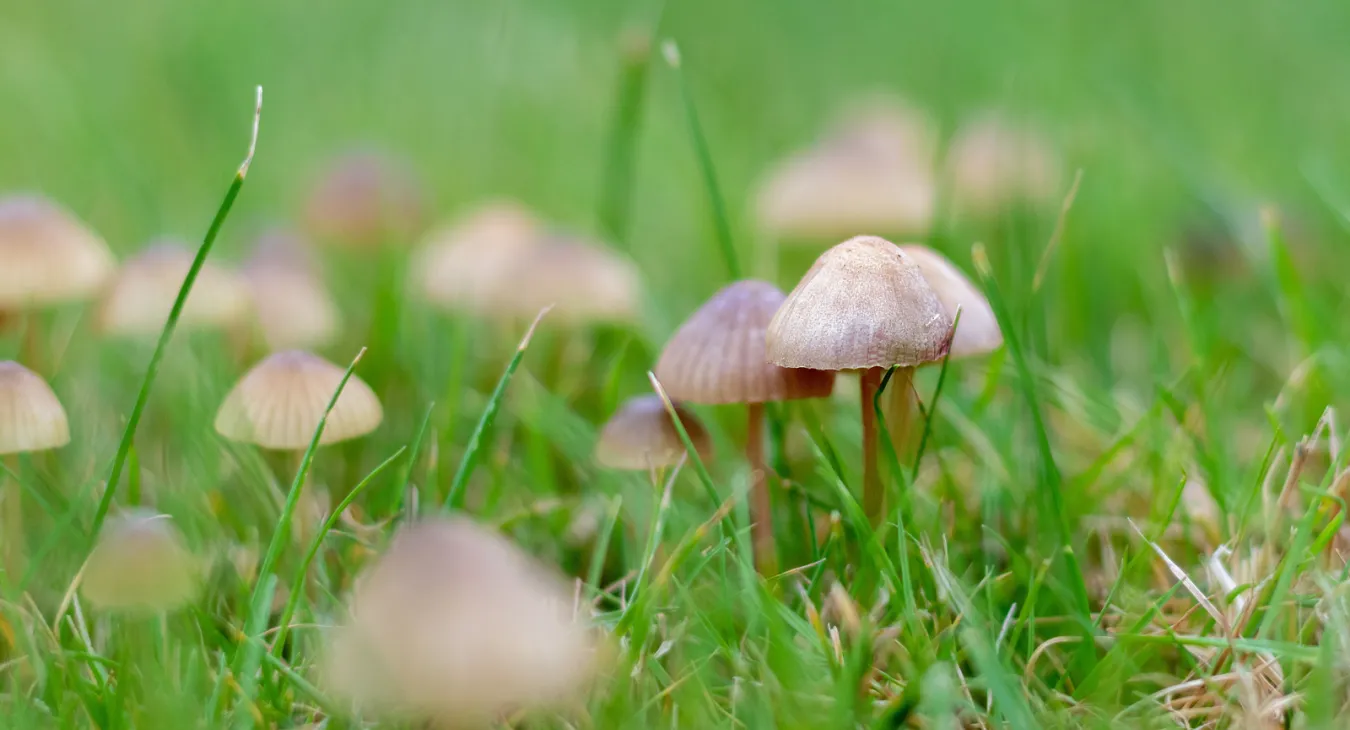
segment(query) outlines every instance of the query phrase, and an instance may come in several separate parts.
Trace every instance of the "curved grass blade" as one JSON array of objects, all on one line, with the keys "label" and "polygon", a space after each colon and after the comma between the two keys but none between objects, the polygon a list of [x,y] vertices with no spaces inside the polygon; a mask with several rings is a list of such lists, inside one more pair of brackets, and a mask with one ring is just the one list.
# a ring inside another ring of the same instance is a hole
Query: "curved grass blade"
[{"label": "curved grass blade", "polygon": [[539,324],[551,309],[551,305],[540,311],[528,329],[518,345],[517,350],[499,380],[477,424],[454,476],[444,504],[444,510],[454,510],[462,506],[464,492],[485,446],[484,439],[489,435],[509,383],[519,366]]},{"label": "curved grass blade", "polygon": [[[260,636],[265,626],[277,580],[274,572],[290,536],[290,527],[308,472],[331,413],[366,350],[362,348],[349,365],[329,401],[300,463],[267,550],[258,570],[258,579],[251,597],[245,623],[245,637]],[[240,692],[245,702],[251,702],[258,682],[261,644],[246,643],[237,650],[234,665],[234,673],[241,685]],[[250,712],[237,715],[236,726],[252,728],[254,719]]]},{"label": "curved grass blade", "polygon": [[251,139],[246,158],[237,170],[181,286],[149,362],[136,399],[108,474],[103,493],[97,506],[92,524],[86,537],[86,545],[93,545],[110,509],[153,383],[169,341],[172,337],[188,296],[242,187],[255,153],[259,128],[262,104],[262,86],[256,88],[256,100]]}]

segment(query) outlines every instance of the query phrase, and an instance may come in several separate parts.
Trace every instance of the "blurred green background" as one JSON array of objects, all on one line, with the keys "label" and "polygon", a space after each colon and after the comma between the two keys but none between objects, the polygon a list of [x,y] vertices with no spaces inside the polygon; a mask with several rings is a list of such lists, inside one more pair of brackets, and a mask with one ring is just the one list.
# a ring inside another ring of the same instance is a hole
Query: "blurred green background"
[{"label": "blurred green background", "polygon": [[[126,252],[160,232],[200,235],[242,150],[253,83],[265,85],[267,99],[258,159],[221,253],[236,257],[249,221],[288,219],[327,156],[354,146],[378,146],[414,159],[438,211],[449,214],[482,197],[511,194],[564,223],[593,228],[617,76],[621,30],[661,22],[657,37],[679,41],[743,248],[750,240],[749,189],[771,161],[811,140],[840,103],[863,91],[896,90],[933,111],[947,132],[968,113],[996,105],[1041,122],[1085,176],[1064,259],[1080,276],[1106,261],[1129,262],[1124,272],[1161,279],[1161,258],[1154,255],[1198,196],[1215,193],[1299,201],[1319,214],[1304,171],[1334,177],[1350,163],[1350,83],[1350,8],[1338,2],[1139,2],[1120,4],[1061,2],[729,2],[686,0],[666,3],[507,1],[301,4],[293,2],[96,2],[7,0],[0,12],[0,189],[38,189],[66,203]],[[713,261],[706,206],[675,85],[661,64],[653,72],[641,141],[633,236],[635,254],[650,277],[670,324],[719,283],[703,273]],[[1081,292],[1099,312],[1123,303],[1138,283],[1108,280]]]}]

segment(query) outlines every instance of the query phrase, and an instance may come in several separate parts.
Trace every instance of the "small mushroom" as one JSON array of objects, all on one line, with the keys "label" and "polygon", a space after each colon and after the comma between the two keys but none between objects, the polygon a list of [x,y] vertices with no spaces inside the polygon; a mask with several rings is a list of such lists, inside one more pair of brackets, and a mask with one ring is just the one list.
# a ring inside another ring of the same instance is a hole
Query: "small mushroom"
[{"label": "small mushroom", "polygon": [[[215,426],[218,433],[228,439],[280,451],[303,451],[307,449],[329,402],[341,381],[345,370],[309,352],[293,350],[270,355],[245,374],[226,397],[217,415]],[[379,426],[383,417],[382,407],[374,392],[354,374],[348,381],[329,416],[319,444],[328,445],[366,435]]]},{"label": "small mushroom", "polygon": [[199,573],[197,562],[169,516],[143,510],[135,510],[113,517],[105,526],[83,570],[80,588],[81,594],[94,606],[105,611],[139,614],[155,614],[170,611],[190,602],[197,593]]},{"label": "small mushroom", "polygon": [[243,267],[242,272],[251,296],[252,306],[267,346],[272,351],[291,349],[320,347],[332,341],[339,332],[340,318],[338,308],[322,279],[315,271],[295,234],[280,230],[271,230],[260,236],[253,253]]},{"label": "small mushroom", "polygon": [[359,579],[350,601],[351,619],[335,633],[327,655],[325,682],[333,693],[379,715],[432,723],[438,727],[487,727],[507,713],[562,708],[583,692],[597,666],[597,646],[573,608],[574,601],[561,578],[502,536],[465,518],[434,518],[401,528],[385,551]]},{"label": "small mushroom", "polygon": [[[637,471],[649,470],[654,472],[680,463],[687,450],[661,398],[652,393],[627,400],[602,428],[595,454],[597,462],[608,468]],[[712,444],[705,428],[695,415],[679,404],[675,404],[675,410],[700,459],[706,461],[712,457]]]},{"label": "small mushroom", "polygon": [[[98,305],[97,320],[99,329],[108,335],[146,338],[157,336],[162,331],[195,258],[195,253],[177,241],[162,239],[151,244],[121,266],[103,294]],[[184,330],[233,329],[243,324],[249,312],[249,292],[240,275],[226,266],[208,261],[203,264],[178,320],[178,327]]]},{"label": "small mushroom", "polygon": [[434,231],[418,253],[412,268],[413,285],[428,302],[451,311],[462,311],[481,316],[496,316],[495,306],[511,301],[516,285],[509,274],[534,252],[540,242],[539,224],[529,212],[515,203],[495,202],[484,206],[459,223]]},{"label": "small mushroom", "polygon": [[[54,202],[37,195],[22,194],[0,197],[0,323],[9,316],[26,314],[35,309],[90,298],[103,286],[115,269],[115,259],[103,239]],[[39,340],[38,323],[34,319],[27,323],[22,359],[33,364],[37,356],[36,347]]]},{"label": "small mushroom", "polygon": [[1030,126],[1013,123],[997,113],[988,112],[972,120],[959,129],[951,144],[946,161],[947,173],[955,206],[961,211],[984,217],[995,215],[1014,205],[1023,204],[1043,205],[1052,202],[1059,192],[1060,162],[1052,146]]},{"label": "small mushroom", "polygon": [[[0,453],[7,471],[18,475],[18,454],[44,451],[61,447],[70,442],[70,435],[66,411],[48,384],[37,374],[14,361],[2,361],[0,365]],[[0,526],[0,553],[4,554],[6,568],[11,576],[17,575],[24,546],[24,534],[21,484],[15,482],[0,490],[0,514],[4,514]],[[8,481],[0,470],[0,488]]]},{"label": "small mushroom", "polygon": [[923,233],[930,227],[935,201],[932,123],[919,111],[897,102],[873,100],[843,116],[827,136],[813,148],[793,156],[772,171],[758,192],[757,205],[761,228],[781,242],[811,242],[838,238],[862,229],[895,234]]},{"label": "small mushroom", "polygon": [[1003,336],[995,315],[986,297],[954,263],[941,254],[923,245],[907,244],[900,247],[919,267],[924,277],[935,292],[948,317],[955,321],[958,309],[961,313],[951,341],[950,358],[955,359],[979,357],[993,352],[1003,346]]},{"label": "small mushroom", "polygon": [[687,402],[707,404],[746,404],[747,422],[746,456],[751,468],[751,514],[756,561],[762,570],[768,570],[777,561],[772,520],[772,501],[766,480],[767,470],[764,460],[763,403],[830,396],[836,375],[832,371],[784,368],[768,362],[765,353],[765,332],[771,320],[787,296],[771,283],[746,279],[729,285],[713,296],[683,323],[665,346],[654,372],[670,397]]},{"label": "small mushroom", "polygon": [[[227,395],[219,410],[214,425],[218,434],[232,441],[253,444],[264,449],[288,452],[292,459],[292,467],[297,471],[330,401],[346,371],[310,352],[291,350],[272,354],[249,370]],[[353,374],[346,384],[329,415],[319,443],[327,445],[361,437],[376,429],[384,419],[382,407],[376,395],[366,383]]]},{"label": "small mushroom", "polygon": [[374,248],[387,245],[408,244],[421,227],[424,206],[421,185],[407,164],[389,156],[369,151],[348,153],[336,159],[326,168],[308,197],[305,207],[305,217],[309,230],[319,243],[354,248]]},{"label": "small mushroom", "polygon": [[[877,435],[873,402],[884,368],[899,366],[897,387],[908,393],[912,368],[941,359],[950,347],[952,323],[916,261],[887,240],[871,236],[858,236],[825,251],[791,293],[770,322],[766,335],[768,361],[783,367],[825,370],[860,370],[863,441],[864,485],[863,508],[874,523],[884,517],[884,494],[877,466]],[[903,434],[908,424],[890,424]]]}]

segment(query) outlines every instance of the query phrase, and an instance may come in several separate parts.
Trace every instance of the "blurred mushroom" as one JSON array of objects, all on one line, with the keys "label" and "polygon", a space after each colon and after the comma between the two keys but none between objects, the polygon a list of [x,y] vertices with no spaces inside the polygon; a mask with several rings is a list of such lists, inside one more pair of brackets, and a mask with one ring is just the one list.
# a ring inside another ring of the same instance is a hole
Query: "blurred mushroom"
[{"label": "blurred mushroom", "polygon": [[875,99],[852,108],[816,146],[791,157],[774,169],[762,184],[756,202],[761,227],[777,240],[814,242],[847,236],[861,230],[892,234],[925,233],[931,225],[935,199],[932,123],[920,111],[897,102]]},{"label": "blurred mushroom", "polygon": [[480,316],[494,316],[496,307],[509,301],[516,292],[516,285],[509,276],[539,245],[539,224],[527,210],[513,203],[495,202],[482,207],[461,222],[432,232],[416,258],[412,270],[413,284],[430,303],[452,311],[461,311]]},{"label": "blurred mushroom", "polygon": [[1016,204],[1043,205],[1054,201],[1059,194],[1060,162],[1052,146],[1030,126],[1016,124],[991,111],[974,119],[959,129],[951,144],[946,161],[947,172],[955,204],[961,211],[983,217],[993,216]]},{"label": "blurred mushroom", "polygon": [[[20,194],[0,197],[0,324],[9,316],[26,314],[34,309],[88,298],[94,295],[111,275],[115,267],[114,257],[103,239],[54,202],[38,195]],[[31,320],[25,324],[25,338],[21,358],[34,366],[39,335],[37,321]]]},{"label": "blurred mushroom", "polygon": [[93,606],[106,611],[147,614],[170,611],[190,602],[197,592],[199,573],[197,562],[185,544],[171,517],[143,510],[135,510],[111,518],[105,526],[82,572],[80,592]]},{"label": "blurred mushroom", "polygon": [[[652,394],[633,398],[624,403],[602,428],[595,452],[596,460],[603,466],[614,469],[638,471],[663,469],[680,463],[687,450],[660,396]],[[679,404],[675,404],[675,410],[700,459],[706,461],[712,458],[712,445],[705,428],[695,415]]]},{"label": "blurred mushroom", "polygon": [[[289,452],[297,470],[331,399],[345,373],[344,369],[308,352],[293,350],[270,355],[245,374],[226,397],[219,410],[214,424],[217,432],[229,440],[256,445],[264,449]],[[329,415],[319,443],[327,445],[361,437],[376,429],[383,420],[383,410],[378,398],[366,383],[353,374],[346,384]]]},{"label": "blurred mushroom", "polygon": [[[895,376],[896,397],[908,397],[913,368],[942,358],[950,348],[952,323],[916,261],[893,244],[875,236],[854,237],[826,251],[794,289],[769,324],[766,335],[768,361],[784,367],[826,370],[860,370],[864,475],[863,510],[874,523],[883,518],[885,507],[884,493],[877,465],[877,435],[873,402],[885,367],[898,366]],[[907,423],[889,424],[903,442]]]},{"label": "blurred mushroom", "polygon": [[574,611],[573,599],[560,578],[500,535],[463,518],[433,518],[401,528],[388,547],[358,581],[350,601],[351,619],[334,634],[325,664],[328,689],[374,715],[455,728],[487,727],[507,713],[562,708],[584,691],[597,666],[597,646]]},{"label": "blurred mushroom", "polygon": [[640,277],[636,266],[631,260],[597,243],[570,234],[551,234],[505,271],[506,287],[502,288],[494,308],[506,316],[524,320],[533,319],[543,307],[553,305],[549,321],[581,326],[589,324],[627,324],[638,318]]},{"label": "blurred mushroom", "polygon": [[[162,331],[195,258],[195,253],[176,241],[162,239],[151,244],[123,264],[103,294],[98,307],[97,320],[99,329],[110,336],[155,337]],[[249,311],[249,293],[240,275],[225,266],[208,261],[203,264],[178,320],[179,330],[234,329],[244,323]]]},{"label": "blurred mushroom", "polygon": [[829,371],[783,368],[768,362],[765,353],[765,331],[787,296],[771,283],[744,279],[722,289],[685,321],[665,346],[654,372],[671,398],[689,402],[708,404],[746,403],[747,423],[746,455],[751,468],[750,506],[756,562],[762,570],[769,570],[777,562],[772,519],[772,500],[767,483],[767,467],[764,461],[763,404],[769,402],[830,396],[836,375]]},{"label": "blurred mushroom", "polygon": [[305,217],[310,231],[319,243],[355,248],[369,248],[395,244],[408,244],[421,227],[423,212],[423,194],[420,183],[406,163],[376,152],[352,152],[337,158],[325,169],[312,190],[305,205]]},{"label": "blurred mushroom", "polygon": [[[58,449],[70,442],[67,416],[62,404],[46,382],[38,375],[14,361],[2,361],[0,365],[0,455],[3,459],[4,470],[0,470],[0,486],[7,482],[6,471],[16,478],[19,472],[18,454]],[[24,521],[21,484],[15,481],[6,489],[0,489],[0,529],[4,539],[0,541],[0,551],[4,556],[4,566],[10,576],[18,575],[24,548]]]},{"label": "blurred mushroom", "polygon": [[273,351],[289,349],[320,347],[332,341],[338,333],[340,317],[337,307],[322,279],[314,270],[296,235],[285,231],[271,230],[260,237],[251,256],[243,268],[243,276],[251,296],[253,309],[268,348]]}]

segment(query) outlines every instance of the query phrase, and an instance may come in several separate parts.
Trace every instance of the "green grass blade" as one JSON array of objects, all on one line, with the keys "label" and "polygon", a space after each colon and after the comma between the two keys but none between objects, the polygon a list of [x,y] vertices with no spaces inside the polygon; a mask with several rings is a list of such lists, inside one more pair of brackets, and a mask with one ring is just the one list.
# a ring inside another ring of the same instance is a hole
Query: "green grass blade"
[{"label": "green grass blade", "polygon": [[247,156],[236,172],[183,281],[149,362],[105,482],[105,489],[96,508],[93,521],[85,539],[88,545],[93,545],[110,509],[140,421],[161,362],[193,286],[241,190],[255,152],[262,107],[262,86],[256,90],[256,101],[251,140]]},{"label": "green grass blade", "polygon": [[730,279],[741,279],[742,272],[735,247],[728,211],[721,191],[712,157],[687,77],[683,70],[682,59],[677,45],[672,41],[665,41],[662,50],[665,58],[677,77],[690,135],[696,154],[712,213],[716,240]]},{"label": "green grass blade", "polygon": [[454,476],[444,504],[444,510],[453,510],[462,507],[465,490],[486,445],[485,440],[490,434],[496,415],[500,409],[507,387],[523,359],[530,342],[539,324],[551,308],[549,307],[539,312],[521,340],[515,353],[497,383],[481,415]]}]

